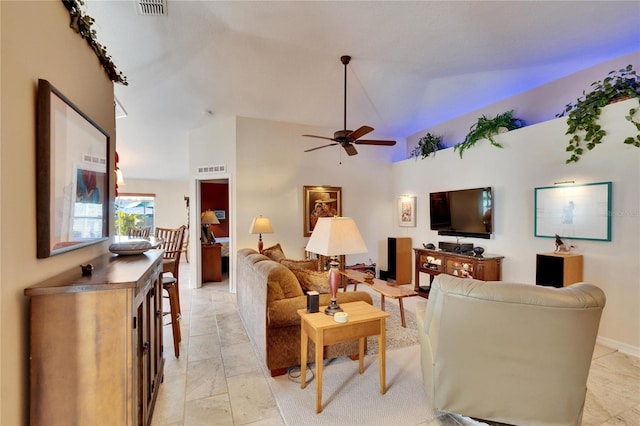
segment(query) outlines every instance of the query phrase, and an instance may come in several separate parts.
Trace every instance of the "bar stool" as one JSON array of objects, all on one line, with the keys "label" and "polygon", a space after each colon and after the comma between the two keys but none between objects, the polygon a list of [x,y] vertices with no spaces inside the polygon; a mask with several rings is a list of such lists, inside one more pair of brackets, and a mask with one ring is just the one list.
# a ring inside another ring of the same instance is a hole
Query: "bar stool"
[{"label": "bar stool", "polygon": [[161,247],[164,251],[163,260],[163,288],[168,294],[170,308],[170,312],[163,312],[163,316],[169,314],[171,317],[171,322],[164,325],[171,324],[172,328],[174,347],[174,353],[177,359],[180,355],[179,344],[181,340],[180,322],[181,313],[179,295],[179,269],[183,240],[186,227],[182,226],[174,229],[156,227],[155,232],[155,237],[162,240]]}]

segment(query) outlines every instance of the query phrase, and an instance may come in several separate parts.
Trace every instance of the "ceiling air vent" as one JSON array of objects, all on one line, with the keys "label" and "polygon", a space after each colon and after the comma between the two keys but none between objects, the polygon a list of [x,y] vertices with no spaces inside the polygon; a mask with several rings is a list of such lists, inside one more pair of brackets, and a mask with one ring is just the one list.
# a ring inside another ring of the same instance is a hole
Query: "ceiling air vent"
[{"label": "ceiling air vent", "polygon": [[199,174],[218,173],[222,173],[226,172],[226,166],[224,165],[216,165],[212,166],[199,166],[198,168],[198,172]]},{"label": "ceiling air vent", "polygon": [[138,14],[145,16],[161,16],[167,14],[166,4],[166,0],[138,0]]}]

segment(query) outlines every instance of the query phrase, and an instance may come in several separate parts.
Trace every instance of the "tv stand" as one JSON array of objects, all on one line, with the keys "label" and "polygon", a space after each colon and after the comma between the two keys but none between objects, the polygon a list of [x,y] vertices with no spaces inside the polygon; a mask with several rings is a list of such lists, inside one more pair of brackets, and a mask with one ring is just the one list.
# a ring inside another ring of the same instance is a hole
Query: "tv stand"
[{"label": "tv stand", "polygon": [[[460,277],[474,278],[485,281],[501,281],[501,262],[504,256],[489,254],[485,254],[479,256],[436,250],[414,248],[415,254],[415,281],[414,290],[422,297],[428,298],[430,286],[435,276],[444,273]],[[420,272],[430,274],[429,283],[420,284]]]}]

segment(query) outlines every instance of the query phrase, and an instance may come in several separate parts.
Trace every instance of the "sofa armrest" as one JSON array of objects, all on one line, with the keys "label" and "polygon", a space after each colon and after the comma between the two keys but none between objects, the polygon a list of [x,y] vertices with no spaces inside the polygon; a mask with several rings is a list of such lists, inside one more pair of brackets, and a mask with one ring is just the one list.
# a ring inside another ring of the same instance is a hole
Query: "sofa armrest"
[{"label": "sofa armrest", "polygon": [[[267,327],[284,327],[300,324],[300,317],[297,312],[300,309],[306,309],[306,295],[291,298],[287,298],[274,301],[268,306],[267,321]],[[359,291],[354,292],[340,293],[337,294],[337,303],[345,303],[357,301],[364,301],[372,305],[372,299],[369,293]],[[320,294],[320,306],[327,305],[330,303],[330,294]]]},{"label": "sofa armrest", "polygon": [[297,312],[300,309],[306,308],[306,296],[299,296],[297,297],[288,298],[272,301],[268,308],[267,317],[267,327],[283,327],[300,324],[300,317]]}]

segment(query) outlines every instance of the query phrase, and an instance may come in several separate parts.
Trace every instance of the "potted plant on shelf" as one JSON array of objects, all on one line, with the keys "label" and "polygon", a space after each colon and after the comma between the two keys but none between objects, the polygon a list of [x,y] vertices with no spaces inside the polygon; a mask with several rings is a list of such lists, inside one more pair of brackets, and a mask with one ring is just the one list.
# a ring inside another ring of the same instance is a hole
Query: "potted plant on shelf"
[{"label": "potted plant on shelf", "polygon": [[438,150],[443,149],[441,136],[435,136],[431,133],[427,133],[426,135],[421,138],[418,143],[410,153],[409,158],[415,157],[417,159],[419,156],[422,160],[427,157],[432,153],[433,153],[435,157],[435,152]]},{"label": "potted plant on shelf", "polygon": [[464,141],[454,146],[454,151],[458,150],[461,159],[464,151],[474,146],[478,140],[484,139],[488,139],[492,145],[502,149],[502,145],[494,140],[493,136],[499,133],[520,128],[524,126],[524,121],[518,118],[513,117],[514,110],[511,110],[498,115],[492,119],[488,118],[484,115],[478,119],[478,121],[470,127],[470,131],[466,136]]},{"label": "potted plant on shelf", "polygon": [[[567,104],[564,111],[555,117],[563,117],[566,113],[568,128],[566,134],[572,136],[566,149],[571,155],[565,163],[577,162],[584,153],[583,141],[588,150],[592,150],[596,145],[601,143],[606,131],[598,124],[601,108],[611,103],[632,98],[637,98],[640,105],[640,80],[631,64],[625,68],[615,71],[611,71],[605,79],[591,84],[592,89],[589,93],[583,92],[583,96],[579,97],[575,103]],[[635,126],[639,133],[632,137],[628,137],[624,140],[624,144],[630,144],[636,147],[640,147],[640,121],[634,117],[639,108],[631,108],[625,118]]]}]

